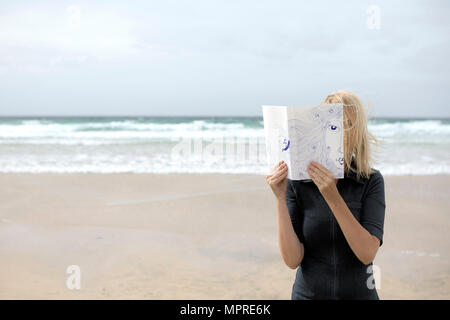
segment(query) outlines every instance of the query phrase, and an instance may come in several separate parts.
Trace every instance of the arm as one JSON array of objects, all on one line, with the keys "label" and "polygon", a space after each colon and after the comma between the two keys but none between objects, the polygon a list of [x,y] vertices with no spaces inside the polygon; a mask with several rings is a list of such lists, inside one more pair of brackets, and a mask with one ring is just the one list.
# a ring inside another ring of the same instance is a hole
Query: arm
[{"label": "arm", "polygon": [[282,199],[277,199],[277,212],[278,234],[278,242],[281,254],[284,261],[286,265],[292,269],[296,269],[302,261],[304,254],[304,247],[294,230],[289,214],[286,199]]},{"label": "arm", "polygon": [[338,194],[335,198],[326,200],[336,219],[350,247],[359,260],[366,265],[370,264],[374,259],[380,245],[380,241],[376,236],[369,233],[357,220],[351,212],[342,197]]},{"label": "arm", "polygon": [[353,215],[338,191],[336,185],[336,181],[331,173],[324,167],[317,163],[312,162],[308,168],[308,171],[311,177],[316,184],[333,213],[350,247],[359,260],[366,265],[370,264],[373,261],[380,246],[380,239],[376,236],[370,233],[367,229],[363,227]]},{"label": "arm", "polygon": [[287,266],[293,269],[297,268],[304,256],[304,246],[300,241],[294,229],[293,222],[291,219],[287,203],[293,204],[291,192],[287,192],[287,175],[288,169],[286,164],[281,160],[273,169],[271,173],[266,178],[267,182],[270,186],[275,195],[276,199],[278,235],[278,243],[282,257]]}]

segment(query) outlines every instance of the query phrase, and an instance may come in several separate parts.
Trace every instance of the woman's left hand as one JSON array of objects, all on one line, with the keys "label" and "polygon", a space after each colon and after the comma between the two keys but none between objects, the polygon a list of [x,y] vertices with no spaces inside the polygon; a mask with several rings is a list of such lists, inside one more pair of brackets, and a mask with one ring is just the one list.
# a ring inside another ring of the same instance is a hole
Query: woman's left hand
[{"label": "woman's left hand", "polygon": [[327,202],[336,200],[340,196],[336,186],[337,182],[332,173],[326,168],[317,162],[311,161],[307,168],[307,171],[309,175],[318,188],[321,193]]}]

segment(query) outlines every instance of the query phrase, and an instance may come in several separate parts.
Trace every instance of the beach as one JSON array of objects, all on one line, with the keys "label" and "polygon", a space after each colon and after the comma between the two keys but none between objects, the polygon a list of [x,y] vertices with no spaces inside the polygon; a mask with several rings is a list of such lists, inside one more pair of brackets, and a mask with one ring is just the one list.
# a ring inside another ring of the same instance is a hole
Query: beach
[{"label": "beach", "polygon": [[[0,219],[0,299],[87,300],[127,299],[172,300],[210,300],[289,300],[298,271],[285,265],[278,245],[277,202],[265,178],[281,160],[288,164],[289,180],[312,180],[307,166],[316,161],[337,180],[347,177],[354,167],[359,175],[376,168],[385,178],[386,210],[382,243],[373,262],[361,267],[362,274],[344,274],[351,269],[352,248],[364,262],[372,251],[354,220],[338,219],[346,231],[343,237],[337,220],[317,217],[315,209],[328,209],[323,199],[301,194],[303,211],[313,212],[302,228],[311,261],[328,255],[335,281],[306,284],[315,297],[331,293],[343,298],[341,275],[349,285],[361,279],[370,289],[375,283],[380,299],[450,299],[450,97],[447,93],[450,43],[448,37],[450,6],[448,2],[409,1],[395,7],[386,1],[341,3],[334,1],[304,3],[297,1],[251,3],[224,1],[137,1],[131,5],[123,1],[2,1],[0,16]],[[379,220],[368,217],[370,203],[361,203],[352,187],[344,197],[356,218],[379,231]],[[224,314],[255,314],[252,305],[226,310]],[[310,269],[323,281],[321,267]],[[326,249],[313,253],[316,242]],[[212,312],[195,313],[212,316]]]},{"label": "beach", "polygon": [[[120,173],[105,174],[91,173],[1,173],[0,179],[0,299],[289,299],[296,271],[288,268],[284,263],[278,250],[275,201],[263,175],[256,174]],[[381,299],[450,299],[450,201],[447,194],[450,189],[450,175],[419,175],[385,176],[386,196],[386,213],[383,243],[374,262],[380,279],[378,292]],[[66,284],[69,274],[67,268],[74,265],[80,268],[81,289],[69,289]]]}]

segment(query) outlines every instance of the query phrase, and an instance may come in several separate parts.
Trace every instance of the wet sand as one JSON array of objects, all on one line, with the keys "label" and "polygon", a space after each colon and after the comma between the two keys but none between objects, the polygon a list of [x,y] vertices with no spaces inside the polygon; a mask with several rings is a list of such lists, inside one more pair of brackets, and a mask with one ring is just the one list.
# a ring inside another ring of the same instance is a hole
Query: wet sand
[{"label": "wet sand", "polygon": [[[275,202],[263,176],[222,174],[0,174],[0,299],[289,299],[296,271],[284,266],[277,244]],[[384,241],[374,262],[379,269],[380,280],[379,296],[383,299],[450,299],[450,175],[437,176],[385,176],[387,205]],[[69,290],[65,284],[68,277],[67,268],[72,265],[80,266],[81,273],[81,290]]]}]

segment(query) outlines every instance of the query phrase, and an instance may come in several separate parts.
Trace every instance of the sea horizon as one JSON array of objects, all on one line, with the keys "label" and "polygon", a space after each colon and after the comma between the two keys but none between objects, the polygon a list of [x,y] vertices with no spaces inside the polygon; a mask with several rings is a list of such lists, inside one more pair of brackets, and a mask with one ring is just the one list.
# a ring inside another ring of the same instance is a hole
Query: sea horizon
[{"label": "sea horizon", "polygon": [[[33,119],[40,118],[38,119],[47,118],[51,119],[54,118],[121,118],[234,118],[263,118],[262,114],[260,115],[46,115],[0,115],[0,119]],[[369,116],[368,119],[389,120],[450,120],[450,116],[446,117],[435,116],[429,117],[415,116],[411,117],[397,116]]]},{"label": "sea horizon", "polygon": [[[0,116],[0,172],[43,173],[119,173],[123,172],[146,173],[232,173],[267,174],[269,169],[266,163],[263,116],[96,116]],[[450,174],[450,118],[396,117],[379,117],[371,116],[368,123],[369,129],[382,143],[380,148],[374,150],[375,160],[373,167],[379,170],[386,175],[397,175]],[[183,142],[185,148],[188,141],[192,150],[183,154],[175,152]],[[231,144],[234,151],[217,155],[213,152],[221,149],[227,152],[226,144]]]}]

